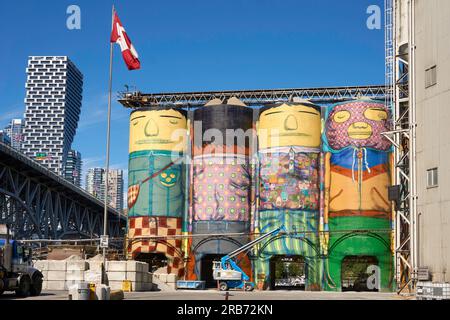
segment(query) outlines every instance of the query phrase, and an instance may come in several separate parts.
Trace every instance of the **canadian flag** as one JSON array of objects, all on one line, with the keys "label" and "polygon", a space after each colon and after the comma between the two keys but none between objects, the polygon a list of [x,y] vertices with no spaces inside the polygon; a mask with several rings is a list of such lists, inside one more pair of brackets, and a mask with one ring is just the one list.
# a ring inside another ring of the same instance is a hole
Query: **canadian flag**
[{"label": "canadian flag", "polygon": [[113,25],[111,37],[111,42],[119,44],[121,49],[123,58],[129,70],[135,70],[140,69],[140,63],[139,59],[138,54],[131,42],[116,12],[114,10]]}]

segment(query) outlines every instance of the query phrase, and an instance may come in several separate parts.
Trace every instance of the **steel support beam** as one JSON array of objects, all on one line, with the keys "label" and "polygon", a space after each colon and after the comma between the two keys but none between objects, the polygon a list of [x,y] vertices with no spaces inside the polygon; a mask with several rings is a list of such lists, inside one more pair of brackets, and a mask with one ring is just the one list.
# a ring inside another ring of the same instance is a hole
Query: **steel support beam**
[{"label": "steel support beam", "polygon": [[375,85],[373,86],[356,86],[340,87],[318,88],[303,88],[281,89],[257,90],[220,91],[198,92],[162,93],[147,94],[139,92],[124,92],[120,93],[119,102],[125,107],[130,108],[155,107],[169,105],[187,108],[204,106],[209,101],[215,98],[219,98],[223,101],[232,97],[236,97],[249,106],[264,105],[273,103],[290,101],[295,98],[309,100],[316,103],[331,103],[363,97],[385,100],[386,88],[384,85]]}]

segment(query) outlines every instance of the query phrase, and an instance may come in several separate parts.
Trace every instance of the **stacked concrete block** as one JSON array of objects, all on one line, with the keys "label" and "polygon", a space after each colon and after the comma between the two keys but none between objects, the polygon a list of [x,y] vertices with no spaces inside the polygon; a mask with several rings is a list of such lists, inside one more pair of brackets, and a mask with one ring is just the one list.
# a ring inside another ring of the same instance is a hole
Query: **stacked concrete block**
[{"label": "stacked concrete block", "polygon": [[85,281],[85,271],[89,269],[89,265],[86,261],[82,260],[68,260],[67,263],[66,279],[65,280],[66,284],[65,285],[67,290],[73,285],[80,283]]},{"label": "stacked concrete block", "polygon": [[106,267],[108,282],[112,290],[117,290],[122,289],[123,281],[127,280],[131,282],[131,291],[144,291],[151,290],[151,276],[148,275],[148,264],[142,262],[130,260],[131,261],[109,261]]},{"label": "stacked concrete block", "polygon": [[[157,279],[155,282],[159,282],[162,283],[175,290],[176,288],[176,283],[178,279],[177,275],[173,274],[156,273],[152,275],[152,276]],[[152,281],[153,283],[153,278]]]},{"label": "stacked concrete block", "polygon": [[[85,261],[85,260],[70,259],[68,260],[44,260],[35,262],[34,266],[41,271],[44,276],[43,290],[67,290],[74,285],[85,282],[100,285],[102,281],[102,261],[96,260]],[[149,291],[153,289],[152,280],[152,275],[149,271],[148,263],[136,261],[107,261],[105,271],[111,290],[118,290],[122,289],[123,281],[127,280],[131,282],[131,291]]]},{"label": "stacked concrete block", "polygon": [[43,289],[50,290],[67,290],[66,283],[67,262],[63,260],[62,261],[54,260],[49,260],[47,264],[47,271],[46,269],[47,278],[44,278]]},{"label": "stacked concrete block", "polygon": [[36,260],[38,261],[34,261],[33,266],[41,272],[43,276],[43,280],[44,282],[47,281],[48,277],[48,261],[46,260]]},{"label": "stacked concrete block", "polygon": [[102,282],[102,272],[100,271],[92,270],[88,270],[84,272],[84,281],[89,283],[93,283],[97,285],[101,284]]},{"label": "stacked concrete block", "polygon": [[177,280],[177,275],[173,274],[168,274],[166,280],[166,284],[170,287],[174,289],[176,289],[176,283],[178,279]]}]

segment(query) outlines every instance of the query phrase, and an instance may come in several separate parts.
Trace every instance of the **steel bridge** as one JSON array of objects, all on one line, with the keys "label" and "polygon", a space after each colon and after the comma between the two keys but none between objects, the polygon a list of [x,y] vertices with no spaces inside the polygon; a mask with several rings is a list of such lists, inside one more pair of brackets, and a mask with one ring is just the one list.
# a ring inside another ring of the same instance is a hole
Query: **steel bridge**
[{"label": "steel bridge", "polygon": [[334,87],[312,88],[277,89],[261,90],[214,91],[196,92],[160,93],[146,94],[139,92],[124,92],[120,93],[119,102],[125,107],[130,108],[155,107],[169,105],[188,108],[204,106],[210,100],[217,98],[223,101],[231,97],[235,97],[241,100],[246,104],[250,106],[262,105],[279,102],[291,101],[295,98],[309,100],[312,102],[320,104],[333,103],[358,98],[365,97],[380,100],[385,100],[387,89],[385,85],[372,85],[370,86],[356,86]]},{"label": "steel bridge", "polygon": [[[0,142],[0,223],[9,225],[11,230],[17,239],[96,239],[103,233],[103,216],[104,206],[102,202],[83,190],[60,177],[40,164],[14,149]],[[127,219],[114,209],[108,208],[108,233],[110,237],[123,237]]]}]

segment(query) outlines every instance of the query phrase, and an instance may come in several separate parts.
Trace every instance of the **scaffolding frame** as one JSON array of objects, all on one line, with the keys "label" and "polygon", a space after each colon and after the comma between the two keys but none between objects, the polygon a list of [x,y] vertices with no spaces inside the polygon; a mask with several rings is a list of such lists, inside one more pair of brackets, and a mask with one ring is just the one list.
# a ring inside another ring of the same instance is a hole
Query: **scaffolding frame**
[{"label": "scaffolding frame", "polygon": [[415,52],[414,37],[414,1],[408,1],[408,43],[399,43],[396,33],[398,25],[396,8],[402,0],[385,0],[385,34],[386,68],[387,103],[393,107],[394,126],[392,131],[384,133],[385,137],[391,141],[395,148],[394,152],[395,164],[394,184],[398,189],[398,203],[395,207],[394,230],[394,246],[397,294],[405,294],[407,288],[410,294],[414,289],[417,277],[417,198],[416,175],[416,117],[415,113],[414,56]]}]

